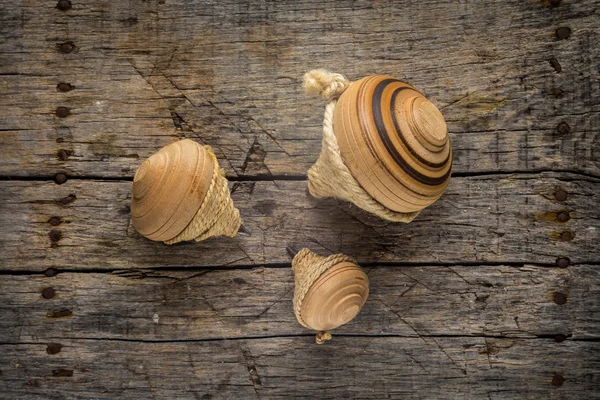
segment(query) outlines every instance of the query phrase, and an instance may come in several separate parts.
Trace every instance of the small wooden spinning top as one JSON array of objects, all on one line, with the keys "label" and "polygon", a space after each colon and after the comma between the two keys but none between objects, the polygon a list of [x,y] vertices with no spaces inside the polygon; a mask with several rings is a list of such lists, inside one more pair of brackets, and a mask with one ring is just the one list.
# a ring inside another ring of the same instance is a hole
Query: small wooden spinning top
[{"label": "small wooden spinning top", "polygon": [[295,289],[293,303],[295,314],[300,324],[308,328],[320,331],[317,335],[317,343],[321,344],[325,340],[329,340],[332,336],[327,332],[351,321],[359,312],[367,299],[369,291],[369,280],[366,274],[356,263],[353,259],[342,254],[337,254],[326,257],[321,257],[304,247],[294,258],[292,263],[295,279]]},{"label": "small wooden spinning top", "polygon": [[131,213],[133,225],[138,232],[150,239],[170,244],[191,239],[200,241],[212,236],[225,235],[232,237],[236,234],[241,224],[240,216],[231,199],[226,178],[215,156],[209,146],[204,147],[189,139],[185,139],[166,146],[150,157],[140,166],[134,177]]},{"label": "small wooden spinning top", "polygon": [[362,208],[383,218],[393,221],[410,222],[421,210],[434,202],[442,195],[448,184],[451,172],[452,152],[445,121],[437,107],[412,86],[390,76],[380,75],[369,76],[350,84],[343,76],[322,70],[314,70],[304,76],[304,86],[309,93],[317,93],[328,100],[323,128],[323,149],[318,160],[309,171],[309,190],[316,197],[334,196],[352,202]]}]

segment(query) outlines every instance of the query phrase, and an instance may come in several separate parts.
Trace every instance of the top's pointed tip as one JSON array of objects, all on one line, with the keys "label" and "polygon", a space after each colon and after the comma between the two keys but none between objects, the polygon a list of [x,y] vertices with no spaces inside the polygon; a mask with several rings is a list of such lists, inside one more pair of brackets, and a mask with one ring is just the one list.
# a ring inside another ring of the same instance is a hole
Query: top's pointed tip
[{"label": "top's pointed tip", "polygon": [[242,224],[243,225],[240,225],[237,232],[239,235],[246,236],[251,236],[251,232]]},{"label": "top's pointed tip", "polygon": [[295,257],[299,252],[299,250],[295,247],[292,245],[287,245],[286,247],[286,251],[290,258],[292,259],[296,258]]}]

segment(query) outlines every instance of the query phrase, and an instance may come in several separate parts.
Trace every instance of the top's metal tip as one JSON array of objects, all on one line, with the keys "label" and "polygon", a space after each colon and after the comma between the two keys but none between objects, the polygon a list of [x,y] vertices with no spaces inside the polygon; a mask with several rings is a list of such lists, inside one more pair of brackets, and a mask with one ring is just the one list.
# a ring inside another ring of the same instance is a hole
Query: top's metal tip
[{"label": "top's metal tip", "polygon": [[295,248],[295,247],[291,245],[287,245],[286,247],[286,251],[287,253],[292,259],[298,254],[299,250]]},{"label": "top's metal tip", "polygon": [[251,232],[243,225],[240,225],[239,229],[238,230],[238,234],[246,236],[251,236]]}]

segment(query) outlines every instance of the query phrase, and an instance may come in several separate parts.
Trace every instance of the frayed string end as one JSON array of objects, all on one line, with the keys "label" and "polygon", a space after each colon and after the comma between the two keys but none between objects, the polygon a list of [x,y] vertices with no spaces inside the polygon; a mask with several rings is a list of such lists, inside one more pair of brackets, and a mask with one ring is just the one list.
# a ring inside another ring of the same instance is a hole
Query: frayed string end
[{"label": "frayed string end", "polygon": [[350,83],[342,74],[332,73],[324,69],[316,69],[308,72],[304,75],[303,86],[307,94],[313,95],[317,95],[328,101],[340,96],[346,89]]}]

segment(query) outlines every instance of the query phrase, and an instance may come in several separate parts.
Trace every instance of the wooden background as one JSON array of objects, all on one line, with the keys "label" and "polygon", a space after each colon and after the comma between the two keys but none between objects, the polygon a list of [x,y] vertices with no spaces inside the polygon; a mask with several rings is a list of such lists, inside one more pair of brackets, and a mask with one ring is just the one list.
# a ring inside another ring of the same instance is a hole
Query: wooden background
[{"label": "wooden background", "polygon": [[[0,1],[0,397],[8,399],[210,399],[235,398],[600,399],[600,0],[296,1],[72,0],[70,9],[48,0]],[[320,152],[323,101],[302,94],[301,74],[321,66],[355,79],[374,73],[387,73],[414,84],[439,106],[447,119],[454,151],[454,174],[446,194],[409,225],[388,223],[334,199],[314,199],[306,193],[306,172]],[[243,215],[245,232],[235,238],[169,246],[145,240],[133,230],[129,215],[131,180],[140,162],[165,144],[186,137],[213,146],[231,181],[232,197]],[[323,255],[341,251],[356,257],[369,273],[372,293],[361,314],[323,346],[314,345],[314,334],[298,325],[292,311],[293,278],[286,247],[309,247]]]}]

